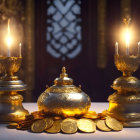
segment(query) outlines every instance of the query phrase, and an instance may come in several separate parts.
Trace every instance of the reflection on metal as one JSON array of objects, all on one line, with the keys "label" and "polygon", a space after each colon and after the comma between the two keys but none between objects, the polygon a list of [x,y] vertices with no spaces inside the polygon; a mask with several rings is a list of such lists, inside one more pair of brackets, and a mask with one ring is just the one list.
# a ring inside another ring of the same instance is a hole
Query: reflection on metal
[{"label": "reflection on metal", "polygon": [[126,19],[131,18],[131,0],[121,0],[121,17],[124,18],[128,18]]},{"label": "reflection on metal", "polygon": [[97,42],[98,46],[97,51],[97,66],[100,68],[105,68],[107,63],[107,59],[106,48],[106,42],[105,38],[106,28],[106,0],[98,0],[98,10],[97,8],[98,12],[98,28],[97,26],[98,30],[98,38]]},{"label": "reflection on metal", "polygon": [[28,111],[23,108],[22,104],[23,98],[23,97],[17,92],[26,90],[26,86],[22,81],[17,78],[19,77],[14,74],[19,71],[21,65],[22,57],[0,57],[0,94],[0,122],[19,121],[25,119],[25,117],[28,113]]},{"label": "reflection on metal", "polygon": [[124,74],[116,79],[115,79],[111,87],[115,90],[117,90],[111,95],[110,95],[108,99],[109,103],[108,115],[110,115],[114,117],[123,122],[123,125],[126,127],[139,127],[140,125],[140,92],[139,94],[140,88],[140,80],[133,76],[131,75],[139,68],[140,62],[140,57],[138,54],[137,56],[131,55],[115,55],[115,64],[118,70],[122,72]]},{"label": "reflection on metal", "polygon": [[46,38],[47,42],[46,51],[51,55],[56,58],[60,58],[63,60],[67,59],[72,59],[76,57],[81,51],[82,50],[81,39],[81,0],[56,0],[50,1],[52,0],[48,0],[46,1],[48,6],[47,11],[47,29]]},{"label": "reflection on metal", "polygon": [[81,89],[81,87],[77,87],[74,85],[73,84],[73,80],[70,78],[69,78],[67,73],[65,67],[62,68],[62,74],[61,72],[60,77],[55,79],[54,81],[54,85],[50,87],[46,87],[48,88],[39,96],[38,101],[37,100],[39,110],[43,110],[45,112],[58,115],[62,115],[64,117],[80,116],[84,114],[89,110],[91,103],[91,101],[88,95],[84,93]]},{"label": "reflection on metal", "polygon": [[25,101],[31,101],[32,99],[32,91],[34,87],[34,0],[26,0],[26,5],[25,10],[26,18],[25,35],[25,45],[26,49],[25,47],[26,52],[25,63],[25,73],[26,79],[25,77],[25,82],[28,86],[25,98]]}]

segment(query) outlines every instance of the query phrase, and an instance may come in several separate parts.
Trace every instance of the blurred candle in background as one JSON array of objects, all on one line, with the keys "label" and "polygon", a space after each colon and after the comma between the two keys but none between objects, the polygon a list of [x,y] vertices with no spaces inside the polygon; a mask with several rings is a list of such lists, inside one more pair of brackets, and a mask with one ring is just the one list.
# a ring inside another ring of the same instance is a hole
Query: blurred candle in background
[{"label": "blurred candle in background", "polygon": [[22,57],[21,52],[21,48],[22,44],[20,42],[19,45],[19,57]]},{"label": "blurred candle in background", "polygon": [[115,45],[115,55],[118,55],[118,42],[116,42]]},{"label": "blurred candle in background", "polygon": [[138,43],[138,53],[140,56],[140,40]]}]

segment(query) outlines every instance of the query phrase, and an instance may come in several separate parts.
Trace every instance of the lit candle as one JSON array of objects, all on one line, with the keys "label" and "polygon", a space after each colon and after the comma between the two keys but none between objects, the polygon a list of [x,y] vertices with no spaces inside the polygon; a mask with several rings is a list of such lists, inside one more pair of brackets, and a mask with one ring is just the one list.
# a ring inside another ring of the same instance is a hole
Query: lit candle
[{"label": "lit candle", "polygon": [[130,37],[130,33],[128,29],[126,29],[125,36],[126,48],[126,55],[129,55],[129,49]]},{"label": "lit candle", "polygon": [[10,19],[8,19],[8,34],[6,40],[6,41],[8,48],[8,57],[11,57],[11,53],[10,49],[12,44],[12,40],[13,41],[11,36],[10,35]]},{"label": "lit candle", "polygon": [[21,52],[21,48],[22,44],[20,42],[19,45],[19,57],[22,57]]},{"label": "lit candle", "polygon": [[138,43],[138,53],[140,56],[140,40]]},{"label": "lit candle", "polygon": [[118,42],[116,42],[115,45],[115,55],[118,55]]}]

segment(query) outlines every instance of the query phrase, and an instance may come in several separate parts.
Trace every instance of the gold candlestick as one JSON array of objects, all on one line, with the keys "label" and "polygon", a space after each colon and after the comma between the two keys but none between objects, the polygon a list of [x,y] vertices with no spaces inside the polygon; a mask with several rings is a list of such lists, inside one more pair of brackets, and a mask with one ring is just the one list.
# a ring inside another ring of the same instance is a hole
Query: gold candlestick
[{"label": "gold candlestick", "polygon": [[18,91],[23,91],[26,89],[26,85],[20,80],[18,80],[18,77],[14,75],[19,69],[21,65],[22,57],[0,57],[0,74],[2,75],[0,78],[0,122],[5,122],[18,121],[23,120],[28,113],[28,111],[24,109],[22,105],[23,98],[19,93],[18,95]]},{"label": "gold candlestick", "polygon": [[133,56],[125,55],[123,56],[115,55],[115,64],[118,70],[120,70],[123,74],[124,75],[114,80],[112,87],[116,92],[109,96],[108,101],[109,101],[109,105],[108,114],[112,116],[117,118],[119,120],[124,122],[124,126],[129,127],[136,127],[140,126],[140,80],[139,80],[135,77],[132,76],[132,73],[136,71],[138,69],[140,61],[140,57],[138,56]]}]

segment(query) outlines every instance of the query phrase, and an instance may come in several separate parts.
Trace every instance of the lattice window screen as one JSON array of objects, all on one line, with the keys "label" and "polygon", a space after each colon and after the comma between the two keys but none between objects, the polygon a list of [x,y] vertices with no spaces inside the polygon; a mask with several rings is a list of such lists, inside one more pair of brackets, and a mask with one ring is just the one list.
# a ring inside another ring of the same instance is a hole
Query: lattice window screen
[{"label": "lattice window screen", "polygon": [[71,59],[75,58],[81,51],[82,50],[81,37],[81,0],[46,0],[47,4],[47,22],[46,20],[47,24],[46,39],[47,40],[46,51],[54,57],[57,58],[61,58],[62,60]]}]

